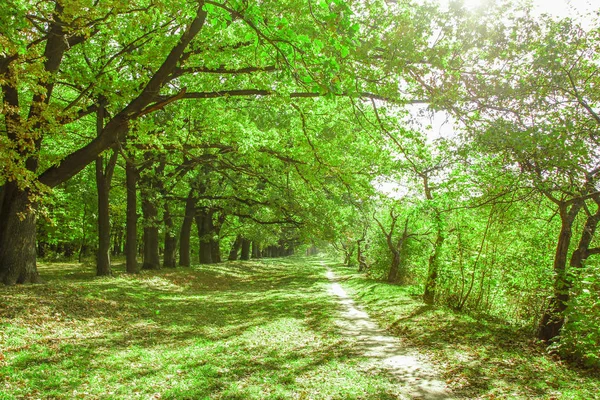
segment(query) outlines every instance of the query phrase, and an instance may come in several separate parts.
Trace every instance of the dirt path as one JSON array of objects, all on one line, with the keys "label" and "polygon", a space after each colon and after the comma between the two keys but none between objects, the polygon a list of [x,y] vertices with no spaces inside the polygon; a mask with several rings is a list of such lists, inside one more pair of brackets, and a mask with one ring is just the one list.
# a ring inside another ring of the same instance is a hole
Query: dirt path
[{"label": "dirt path", "polygon": [[424,360],[416,351],[405,348],[396,337],[391,336],[374,321],[370,318],[368,314],[360,309],[337,281],[333,272],[328,269],[326,275],[331,282],[329,291],[337,300],[340,305],[341,313],[336,323],[344,335],[356,338],[357,350],[370,360],[369,367],[376,369],[383,369],[393,376],[405,386],[407,396],[414,399],[451,399],[444,382],[438,377],[434,368]]}]

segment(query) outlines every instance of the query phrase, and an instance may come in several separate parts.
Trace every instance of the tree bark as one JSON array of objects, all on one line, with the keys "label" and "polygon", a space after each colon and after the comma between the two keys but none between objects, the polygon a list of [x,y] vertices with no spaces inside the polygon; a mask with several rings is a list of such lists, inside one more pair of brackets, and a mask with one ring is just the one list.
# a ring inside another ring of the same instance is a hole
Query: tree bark
[{"label": "tree bark", "polygon": [[125,245],[126,251],[126,272],[131,274],[138,273],[137,252],[137,222],[138,218],[137,209],[137,181],[138,173],[133,161],[129,157],[126,161],[126,185],[127,197],[126,226],[126,241]]},{"label": "tree bark", "polygon": [[98,199],[98,226],[98,247],[96,259],[96,276],[107,276],[111,275],[110,255],[110,224],[109,201],[109,190],[108,183],[103,173],[104,163],[103,157],[101,155],[96,162],[96,183]]},{"label": "tree bark", "polygon": [[399,251],[395,250],[392,250],[392,260],[390,268],[387,279],[388,282],[393,283],[397,281],[398,279],[399,270],[400,266],[400,255]]},{"label": "tree bark", "polygon": [[259,242],[255,241],[252,241],[252,258],[256,259],[260,259],[262,255],[261,256],[261,251]]},{"label": "tree bark", "polygon": [[361,243],[365,241],[365,238],[364,233],[362,238],[356,241],[357,247],[357,256],[358,268],[358,272],[363,272],[367,271],[368,267],[365,257],[364,257],[362,248]]},{"label": "tree bark", "polygon": [[144,219],[144,257],[142,269],[160,269],[159,242],[159,232],[157,222],[158,211],[155,202],[147,197],[148,193],[146,195],[142,201],[142,208]]},{"label": "tree bark", "polygon": [[221,263],[222,261],[221,259],[220,244],[219,240],[213,240],[211,243],[211,255],[212,263]]},{"label": "tree bark", "polygon": [[251,241],[247,239],[243,238],[242,239],[241,249],[241,253],[240,260],[246,261],[250,259],[250,251]]},{"label": "tree bark", "polygon": [[209,264],[213,263],[212,254],[212,236],[213,232],[212,225],[212,214],[209,210],[203,209],[198,209],[195,216],[199,240],[199,264]]},{"label": "tree bark", "polygon": [[186,202],[185,213],[180,233],[179,248],[179,266],[190,267],[191,263],[191,256],[190,243],[191,231],[194,220],[195,208],[194,190],[190,190]]},{"label": "tree bark", "polygon": [[230,251],[228,259],[229,261],[233,261],[237,260],[239,251],[241,247],[242,243],[242,239],[241,235],[238,234],[235,241],[234,242]]},{"label": "tree bark", "polygon": [[4,186],[5,196],[3,203],[1,236],[0,247],[0,281],[7,285],[27,283],[37,283],[41,282],[36,266],[36,224],[35,207],[30,201],[28,192],[18,189],[12,181]]},{"label": "tree bark", "polygon": [[174,232],[173,219],[169,207],[168,203],[165,202],[164,209],[165,236],[164,239],[164,253],[163,266],[167,268],[176,268],[176,251],[177,239],[173,232]]},{"label": "tree bark", "polygon": [[[114,150],[105,168],[104,164],[104,157],[102,154],[97,157],[96,162],[96,183],[98,203],[98,248],[96,260],[96,276],[109,276],[112,274],[110,260],[110,248],[111,244],[110,237],[111,232],[110,219],[109,199],[110,195],[110,187],[114,170],[118,156],[118,152]],[[96,121],[97,127],[97,134],[100,135],[103,129],[105,112],[104,108],[105,104],[105,100],[100,97]]]},{"label": "tree bark", "polygon": [[543,341],[548,342],[555,338],[559,335],[565,320],[564,313],[567,307],[567,303],[569,299],[569,294],[570,282],[568,278],[566,269],[569,247],[572,236],[572,226],[575,218],[583,206],[583,202],[578,202],[571,205],[570,210],[564,203],[560,205],[559,212],[561,219],[561,227],[557,244],[553,266],[554,274],[553,293],[549,300],[547,307],[541,319],[538,334],[538,338]]},{"label": "tree bark", "polygon": [[222,212],[218,213],[218,218],[216,218],[216,222],[213,220],[214,210],[211,214],[212,235],[211,236],[211,255],[213,263],[218,263],[222,262],[221,256],[220,241],[220,232],[226,218],[226,214]]}]

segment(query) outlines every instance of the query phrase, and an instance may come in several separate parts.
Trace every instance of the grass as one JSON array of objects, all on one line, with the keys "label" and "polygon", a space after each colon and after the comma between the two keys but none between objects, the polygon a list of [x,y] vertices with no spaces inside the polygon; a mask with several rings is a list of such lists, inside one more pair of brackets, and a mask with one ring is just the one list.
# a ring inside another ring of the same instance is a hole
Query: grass
[{"label": "grass", "polygon": [[457,398],[483,399],[600,399],[600,377],[597,372],[578,369],[548,355],[542,346],[525,333],[500,321],[495,321],[483,316],[476,318],[440,307],[427,307],[408,288],[371,280],[353,270],[338,264],[331,264],[337,275],[341,277],[341,284],[370,315],[404,341],[406,345],[414,347],[439,364],[444,372],[443,377]]},{"label": "grass", "polygon": [[[41,264],[39,269],[47,284],[0,288],[0,399],[353,399],[403,399],[402,384],[367,367],[360,355],[355,353],[352,341],[339,335],[333,323],[338,307],[328,293],[324,267],[317,258],[288,258],[253,262],[237,262],[175,270],[147,271],[135,276],[124,275],[122,265],[116,265],[116,277],[96,278],[88,266],[65,263]],[[406,346],[416,348],[438,365],[455,398],[482,399],[600,399],[599,376],[572,367],[548,356],[541,346],[514,328],[495,321],[455,313],[443,308],[426,307],[406,288],[370,280],[338,264],[330,263],[345,288],[366,311],[401,339]]]},{"label": "grass", "polygon": [[260,262],[238,262],[154,272],[146,271],[136,276],[124,275],[122,264],[115,267],[116,277],[96,278],[90,268],[77,264],[42,264],[38,267],[47,284],[0,287],[0,399],[38,399],[151,399],[402,399],[401,386],[385,375],[366,370],[360,356],[354,353],[352,343],[337,333],[332,321],[338,307],[328,294],[324,270],[317,259],[280,259]]}]

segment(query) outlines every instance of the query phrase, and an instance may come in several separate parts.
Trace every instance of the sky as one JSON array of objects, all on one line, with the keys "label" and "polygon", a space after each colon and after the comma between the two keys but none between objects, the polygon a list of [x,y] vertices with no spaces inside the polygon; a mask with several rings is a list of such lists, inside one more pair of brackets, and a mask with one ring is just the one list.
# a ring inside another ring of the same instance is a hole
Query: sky
[{"label": "sky", "polygon": [[[599,0],[532,0],[534,7],[534,9],[540,13],[546,12],[560,17],[565,16],[576,17],[578,13],[584,13],[600,8]],[[486,0],[463,0],[466,5],[474,7],[483,4],[485,4]],[[446,0],[439,0],[445,2]]]}]

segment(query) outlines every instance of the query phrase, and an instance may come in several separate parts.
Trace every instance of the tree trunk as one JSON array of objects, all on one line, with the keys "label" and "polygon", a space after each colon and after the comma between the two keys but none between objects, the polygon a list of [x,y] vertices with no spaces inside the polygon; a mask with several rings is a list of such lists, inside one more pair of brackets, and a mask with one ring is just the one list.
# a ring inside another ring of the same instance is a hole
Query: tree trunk
[{"label": "tree trunk", "polygon": [[256,241],[252,241],[252,258],[256,259],[260,259],[261,257],[261,253],[260,244]]},{"label": "tree trunk", "polygon": [[570,260],[570,266],[579,269],[583,267],[585,262],[590,254],[590,245],[594,237],[598,224],[600,221],[600,202],[599,200],[598,208],[595,214],[588,216],[585,223],[577,249],[573,253]]},{"label": "tree trunk", "polygon": [[221,260],[220,249],[220,245],[219,240],[213,240],[211,243],[211,254],[212,262],[215,263],[219,263],[223,260]]},{"label": "tree trunk", "polygon": [[110,255],[110,228],[109,197],[109,186],[104,174],[104,160],[101,155],[96,161],[96,183],[98,199],[98,248],[96,260],[96,276],[107,276],[111,275]]},{"label": "tree trunk", "polygon": [[250,251],[251,241],[247,239],[243,238],[242,237],[241,254],[240,259],[246,261],[250,259]]},{"label": "tree trunk", "polygon": [[142,207],[145,225],[144,230],[144,257],[142,269],[160,269],[159,244],[159,232],[157,224],[157,219],[158,211],[155,203],[146,197],[142,202]]},{"label": "tree trunk", "polygon": [[200,209],[196,211],[196,217],[195,215],[199,240],[199,264],[209,264],[213,263],[212,254],[212,214],[208,211],[204,209]]},{"label": "tree trunk", "polygon": [[238,234],[233,244],[229,254],[228,260],[233,261],[237,260],[239,251],[241,247],[242,243],[242,239],[241,235]]},{"label": "tree trunk", "polygon": [[398,251],[393,251],[393,254],[392,261],[388,275],[387,281],[391,283],[393,283],[397,281],[399,272],[400,264],[400,252]]},{"label": "tree trunk", "polygon": [[[114,149],[110,158],[105,167],[104,162],[104,155],[100,154],[96,159],[95,171],[98,202],[98,250],[96,260],[96,276],[107,276],[111,275],[110,254],[110,248],[111,244],[110,237],[111,232],[109,203],[110,187],[114,170],[118,156],[118,152]],[[97,136],[100,136],[104,127],[105,107],[105,100],[101,95],[98,101],[98,110],[96,114],[96,128]]]},{"label": "tree trunk", "polygon": [[137,170],[132,160],[128,159],[126,161],[126,185],[127,197],[126,226],[126,241],[125,245],[126,251],[126,272],[131,274],[138,273],[137,252],[137,221],[138,217],[137,210]]},{"label": "tree trunk", "polygon": [[3,224],[0,228],[0,281],[7,285],[27,283],[37,283],[41,282],[36,265],[36,224],[35,207],[31,203],[27,192],[18,189],[13,182],[8,182],[3,189],[2,209],[0,211],[0,220]]},{"label": "tree trunk", "polygon": [[564,323],[564,312],[567,307],[567,303],[569,299],[569,293],[570,283],[567,275],[566,266],[569,247],[572,235],[572,226],[575,219],[583,204],[580,202],[572,205],[568,211],[566,205],[562,204],[559,210],[561,218],[561,228],[556,249],[553,267],[555,276],[554,274],[553,294],[550,298],[546,309],[541,319],[540,325],[538,333],[538,338],[546,342],[550,341],[558,336]]},{"label": "tree trunk", "polygon": [[357,247],[357,256],[358,268],[358,272],[363,272],[367,271],[368,267],[366,260],[363,254],[363,251],[361,245],[362,242],[365,241],[364,237],[356,241]]},{"label": "tree trunk", "polygon": [[179,244],[179,266],[190,267],[191,263],[190,243],[191,231],[194,220],[195,210],[195,200],[193,196],[193,190],[190,190],[186,201],[185,214],[181,228]]},{"label": "tree trunk", "polygon": [[428,273],[424,291],[423,298],[425,304],[432,305],[434,304],[436,293],[438,272],[439,266],[439,259],[441,248],[445,239],[442,233],[442,229],[440,228],[437,233],[437,237],[434,246],[433,254],[430,256],[429,260]]},{"label": "tree trunk", "polygon": [[211,241],[211,255],[213,263],[219,263],[223,260],[221,259],[220,238],[220,231],[223,224],[225,222],[226,216],[223,212],[219,213],[216,223],[213,219],[214,211],[211,211],[211,226],[212,230]]},{"label": "tree trunk", "polygon": [[167,268],[176,268],[176,245],[177,239],[173,232],[174,231],[173,222],[168,203],[165,202],[164,209],[165,236],[164,241],[164,255],[163,266]]},{"label": "tree trunk", "polygon": [[113,235],[113,245],[112,254],[113,256],[117,256],[123,254],[123,231],[122,227],[119,227],[114,230]]}]

